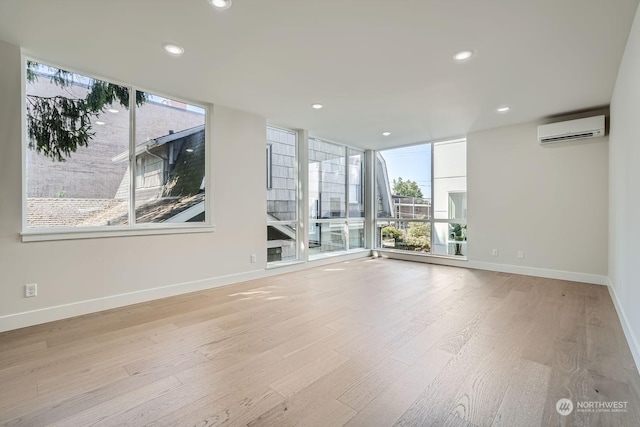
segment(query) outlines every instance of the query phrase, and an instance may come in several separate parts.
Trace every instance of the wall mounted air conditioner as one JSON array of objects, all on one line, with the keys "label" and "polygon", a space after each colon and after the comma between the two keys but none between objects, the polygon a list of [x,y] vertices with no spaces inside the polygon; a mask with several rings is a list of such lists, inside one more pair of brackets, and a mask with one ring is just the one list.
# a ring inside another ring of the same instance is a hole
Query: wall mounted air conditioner
[{"label": "wall mounted air conditioner", "polygon": [[605,135],[605,115],[597,116],[573,120],[541,125],[538,128],[538,140],[540,144],[547,144],[565,141],[601,137]]}]

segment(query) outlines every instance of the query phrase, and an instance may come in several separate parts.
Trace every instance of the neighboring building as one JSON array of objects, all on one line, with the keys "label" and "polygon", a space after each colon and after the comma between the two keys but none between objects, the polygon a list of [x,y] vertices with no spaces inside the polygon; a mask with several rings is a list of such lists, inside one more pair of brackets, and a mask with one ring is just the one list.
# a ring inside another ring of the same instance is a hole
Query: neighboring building
[{"label": "neighboring building", "polygon": [[[309,250],[311,254],[344,250],[347,244],[352,248],[364,247],[364,224],[347,225],[347,219],[364,219],[364,152],[310,137],[308,159],[309,213]],[[267,171],[266,184],[267,188],[268,258],[270,262],[292,260],[296,258],[296,246],[297,197],[296,178],[297,171],[296,156],[296,134],[292,131],[267,127]],[[348,243],[345,237],[348,233]]]},{"label": "neighboring building", "polygon": [[[296,223],[298,216],[297,192],[296,185],[297,180],[296,147],[296,136],[295,132],[267,126],[266,167],[267,213],[267,221],[272,224],[267,226],[267,262],[273,262],[296,259],[297,255],[296,240],[297,242]],[[273,224],[278,221],[282,223]]]},{"label": "neighboring building", "polygon": [[[80,147],[62,162],[55,161],[31,149],[27,150],[27,168],[38,172],[27,174],[27,224],[33,228],[121,225],[127,224],[130,186],[130,174],[127,161],[129,156],[129,112],[123,105],[106,105],[104,110],[92,123],[93,136],[86,147]],[[136,108],[136,222],[171,222],[204,221],[205,132],[203,111],[185,104],[148,94],[146,103]],[[82,99],[87,96],[90,79],[74,74],[74,84],[61,88],[52,82],[51,75],[43,71],[36,81],[27,85],[27,95],[46,97],[58,96]],[[51,70],[42,65],[41,70]]]},{"label": "neighboring building", "polygon": [[[433,143],[433,147],[434,165],[433,175],[434,219],[439,220],[460,220],[466,227],[467,213],[466,148],[466,140],[455,140],[457,141]],[[456,241],[455,237],[451,235],[451,226],[446,223],[435,223],[434,232],[432,236],[432,254],[454,254],[458,245],[462,255],[467,255],[466,240],[466,232],[464,241]]]},{"label": "neighboring building", "polygon": [[[433,189],[433,201],[430,197],[416,198],[393,194],[385,160],[381,153],[377,153],[375,162],[376,182],[376,217],[380,220],[385,220],[377,226],[378,234],[385,227],[390,225],[402,231],[405,236],[409,228],[415,224],[409,220],[432,220],[433,225],[422,250],[441,255],[466,255],[466,230],[467,208],[466,183],[466,140],[455,140],[454,141],[438,142],[432,144],[433,168],[433,176],[431,184]],[[377,246],[385,248],[399,248],[394,240],[377,235]],[[463,230],[458,232],[458,241],[454,232],[460,226]]]},{"label": "neighboring building", "polygon": [[[205,126],[201,125],[193,128],[175,132],[144,142],[136,146],[136,223],[152,222],[203,222],[205,218]],[[130,172],[126,170],[115,198],[120,194],[126,194],[130,185]],[[114,162],[126,161],[128,157],[128,150],[113,158]],[[112,220],[111,225],[126,222],[126,216]]]}]

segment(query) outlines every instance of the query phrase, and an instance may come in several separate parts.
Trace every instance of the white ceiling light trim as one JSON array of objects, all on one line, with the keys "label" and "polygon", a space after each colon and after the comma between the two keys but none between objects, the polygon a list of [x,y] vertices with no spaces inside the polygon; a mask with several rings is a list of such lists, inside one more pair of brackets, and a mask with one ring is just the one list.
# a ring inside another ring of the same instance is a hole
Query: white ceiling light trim
[{"label": "white ceiling light trim", "polygon": [[231,5],[231,0],[208,0],[209,3],[214,7],[221,10],[227,9],[232,6]]},{"label": "white ceiling light trim", "polygon": [[468,50],[463,50],[456,53],[453,57],[453,59],[459,62],[463,62],[468,60],[472,58],[474,56],[475,52],[472,50],[466,49]]},{"label": "white ceiling light trim", "polygon": [[386,131],[381,134],[384,136],[388,136],[392,133],[390,132]]},{"label": "white ceiling light trim", "polygon": [[313,105],[312,103],[312,108],[318,110],[323,108],[323,104],[318,103],[314,103]]},{"label": "white ceiling light trim", "polygon": [[505,113],[509,111],[510,111],[511,107],[507,105],[506,105],[499,107],[495,110],[500,113]]},{"label": "white ceiling light trim", "polygon": [[173,56],[181,56],[185,52],[184,48],[175,44],[171,43],[167,43],[163,45],[164,50],[169,54]]}]

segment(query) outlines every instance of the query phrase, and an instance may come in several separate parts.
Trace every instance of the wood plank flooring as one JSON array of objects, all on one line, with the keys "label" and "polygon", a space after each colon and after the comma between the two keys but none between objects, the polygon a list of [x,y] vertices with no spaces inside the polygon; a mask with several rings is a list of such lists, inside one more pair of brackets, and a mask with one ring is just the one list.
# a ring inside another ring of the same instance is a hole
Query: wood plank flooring
[{"label": "wood plank flooring", "polygon": [[[74,318],[0,334],[0,425],[15,426],[343,426],[640,426],[640,379],[606,287],[508,274],[383,259],[367,259],[336,264]],[[567,416],[558,415],[555,403],[561,398],[598,402],[626,402],[626,412],[573,412]]]}]

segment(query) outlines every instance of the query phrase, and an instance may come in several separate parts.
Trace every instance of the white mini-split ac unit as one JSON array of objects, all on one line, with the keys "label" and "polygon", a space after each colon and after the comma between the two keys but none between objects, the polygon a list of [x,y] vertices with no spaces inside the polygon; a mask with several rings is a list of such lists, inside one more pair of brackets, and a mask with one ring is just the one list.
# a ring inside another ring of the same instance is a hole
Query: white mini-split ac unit
[{"label": "white mini-split ac unit", "polygon": [[540,144],[547,144],[565,141],[601,137],[605,135],[605,115],[597,116],[542,125],[538,126],[538,140]]}]

